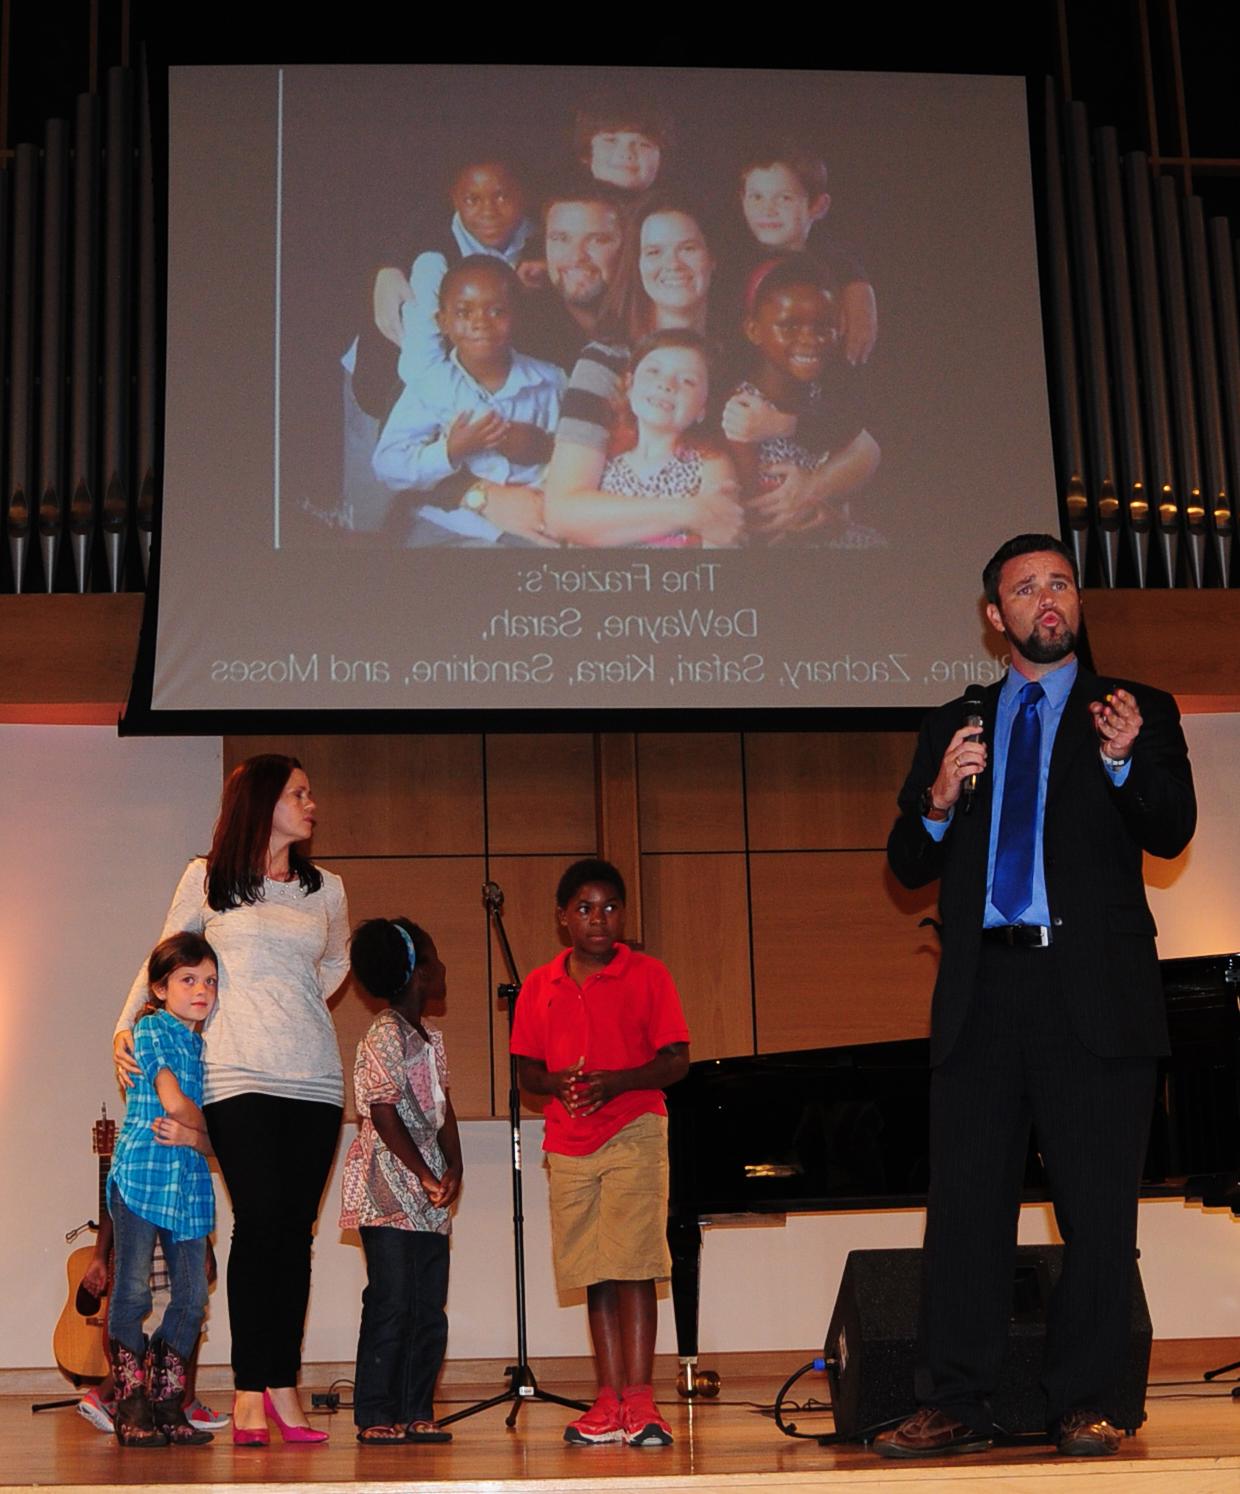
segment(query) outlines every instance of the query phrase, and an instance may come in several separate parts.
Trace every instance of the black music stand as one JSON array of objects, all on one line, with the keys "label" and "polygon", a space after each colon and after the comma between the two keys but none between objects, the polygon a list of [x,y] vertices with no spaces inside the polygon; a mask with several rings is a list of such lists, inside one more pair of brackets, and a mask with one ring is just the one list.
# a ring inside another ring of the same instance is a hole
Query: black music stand
[{"label": "black music stand", "polygon": [[[1205,1382],[1210,1382],[1223,1375],[1240,1368],[1240,1360],[1236,1360],[1203,1372],[1202,1378]],[[1240,1401],[1240,1385],[1236,1385],[1230,1392],[1231,1399]]]},{"label": "black music stand", "polygon": [[[521,1108],[516,1059],[509,1048],[509,1112],[513,1209],[513,1236],[517,1338],[517,1362],[504,1370],[509,1379],[508,1388],[496,1395],[439,1419],[439,1425],[443,1427],[503,1403],[512,1402],[505,1424],[513,1429],[523,1401],[540,1400],[579,1410],[588,1409],[587,1403],[562,1397],[539,1387],[527,1356],[522,1155],[520,1130]],[[497,884],[490,882],[483,885],[483,900],[498,937],[509,979],[497,986],[497,996],[506,1004],[510,1040],[521,981],[502,918],[503,892]]]}]

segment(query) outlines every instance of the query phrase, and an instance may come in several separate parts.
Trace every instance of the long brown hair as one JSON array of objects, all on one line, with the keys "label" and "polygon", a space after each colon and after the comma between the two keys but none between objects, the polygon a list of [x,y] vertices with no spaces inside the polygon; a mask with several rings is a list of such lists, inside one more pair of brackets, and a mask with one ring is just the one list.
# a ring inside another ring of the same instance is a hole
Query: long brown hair
[{"label": "long brown hair", "polygon": [[642,283],[640,269],[642,228],[651,217],[662,214],[676,213],[690,218],[697,227],[709,252],[710,240],[710,224],[700,206],[675,193],[659,195],[643,202],[632,214],[625,217],[621,250],[611,282],[600,305],[597,337],[599,341],[630,347],[655,330],[653,305]]},{"label": "long brown hair", "polygon": [[[274,809],[292,773],[302,766],[297,758],[280,754],[259,754],[237,765],[226,780],[207,864],[206,886],[208,904],[217,911],[261,901]],[[307,894],[322,888],[322,873],[293,846],[289,847],[289,865]]]}]

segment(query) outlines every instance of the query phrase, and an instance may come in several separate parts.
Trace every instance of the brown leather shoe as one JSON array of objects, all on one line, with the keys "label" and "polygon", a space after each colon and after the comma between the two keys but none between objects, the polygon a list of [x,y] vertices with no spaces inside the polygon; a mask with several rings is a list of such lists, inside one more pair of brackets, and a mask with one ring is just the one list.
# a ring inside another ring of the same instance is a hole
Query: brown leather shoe
[{"label": "brown leather shoe", "polygon": [[1066,1414],[1060,1422],[1057,1440],[1058,1453],[1068,1456],[1110,1456],[1120,1451],[1122,1432],[1094,1411],[1078,1410]]},{"label": "brown leather shoe", "polygon": [[992,1445],[992,1438],[936,1409],[924,1406],[895,1428],[878,1435],[873,1442],[874,1451],[887,1458],[914,1458],[977,1452],[989,1449]]}]

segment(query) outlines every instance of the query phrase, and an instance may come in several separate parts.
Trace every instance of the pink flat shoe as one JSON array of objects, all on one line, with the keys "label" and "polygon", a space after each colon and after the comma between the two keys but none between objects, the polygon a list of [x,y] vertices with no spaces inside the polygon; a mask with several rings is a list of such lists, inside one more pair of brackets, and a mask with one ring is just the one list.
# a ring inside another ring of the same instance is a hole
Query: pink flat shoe
[{"label": "pink flat shoe", "polygon": [[301,1425],[292,1425],[285,1422],[276,1409],[268,1392],[264,1389],[263,1402],[266,1415],[275,1422],[285,1443],[301,1443],[306,1444],[323,1443],[328,1440],[328,1432]]}]

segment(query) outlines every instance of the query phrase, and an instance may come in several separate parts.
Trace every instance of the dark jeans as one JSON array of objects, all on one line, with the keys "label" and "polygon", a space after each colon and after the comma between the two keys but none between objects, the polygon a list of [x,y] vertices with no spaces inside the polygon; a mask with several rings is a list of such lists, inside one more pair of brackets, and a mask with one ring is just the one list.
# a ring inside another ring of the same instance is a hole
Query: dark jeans
[{"label": "dark jeans", "polygon": [[193,1354],[207,1306],[206,1237],[177,1242],[168,1231],[134,1213],[115,1189],[110,1190],[109,1207],[114,1229],[114,1281],[108,1309],[108,1334],[141,1359],[145,1351],[144,1323],[152,1308],[150,1278],[155,1242],[158,1237],[168,1269],[170,1300],[156,1335],[187,1361]]},{"label": "dark jeans", "polygon": [[447,1339],[446,1301],[449,1265],[449,1239],[445,1235],[386,1227],[362,1227],[360,1231],[367,1264],[368,1284],[364,1290],[355,1379],[355,1424],[360,1428],[433,1420],[433,1391],[444,1357]]},{"label": "dark jeans", "polygon": [[234,1221],[227,1276],[233,1371],[237,1390],[254,1390],[293,1385],[297,1379],[309,1288],[313,1228],[337,1143],[342,1115],[340,1106],[260,1094],[246,1094],[204,1106],[209,1134],[232,1202]]}]

